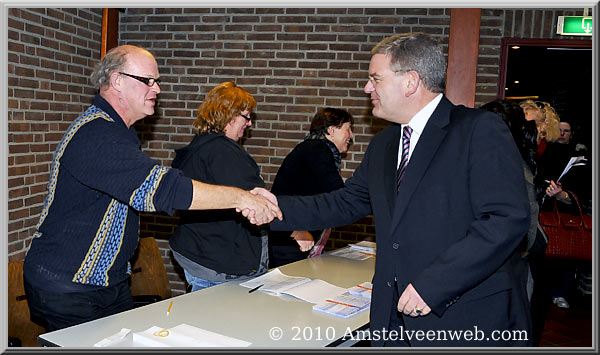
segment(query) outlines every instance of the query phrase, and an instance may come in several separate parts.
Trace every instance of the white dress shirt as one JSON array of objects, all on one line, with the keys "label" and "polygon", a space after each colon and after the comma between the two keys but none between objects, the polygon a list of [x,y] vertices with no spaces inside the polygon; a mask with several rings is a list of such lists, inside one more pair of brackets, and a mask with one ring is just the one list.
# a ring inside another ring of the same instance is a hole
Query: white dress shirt
[{"label": "white dress shirt", "polygon": [[[404,129],[404,126],[409,125],[413,131],[411,135],[410,142],[408,161],[410,161],[411,156],[426,125],[430,117],[438,105],[442,98],[443,94],[440,94],[433,99],[424,107],[416,114],[412,117],[408,124],[402,124],[402,133]],[[402,155],[402,139],[400,139],[399,144],[397,167],[397,169],[401,161]]]}]

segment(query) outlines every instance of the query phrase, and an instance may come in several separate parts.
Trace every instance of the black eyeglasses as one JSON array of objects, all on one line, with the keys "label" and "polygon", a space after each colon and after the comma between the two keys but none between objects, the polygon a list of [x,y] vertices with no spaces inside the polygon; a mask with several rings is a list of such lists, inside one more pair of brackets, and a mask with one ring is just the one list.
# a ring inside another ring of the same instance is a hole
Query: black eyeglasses
[{"label": "black eyeglasses", "polygon": [[160,85],[161,80],[158,78],[141,77],[123,72],[119,72],[119,74],[125,75],[135,79],[139,81],[144,83],[149,86],[152,87],[154,84],[155,83]]},{"label": "black eyeglasses", "polygon": [[249,116],[239,113],[241,114],[239,115],[248,121],[251,121],[252,119],[252,114],[249,114]]}]

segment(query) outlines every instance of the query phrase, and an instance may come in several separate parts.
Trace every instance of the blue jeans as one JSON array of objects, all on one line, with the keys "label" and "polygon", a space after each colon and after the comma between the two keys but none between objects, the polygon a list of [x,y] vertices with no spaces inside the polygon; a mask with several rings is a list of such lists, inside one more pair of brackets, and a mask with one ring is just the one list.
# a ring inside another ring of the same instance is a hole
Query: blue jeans
[{"label": "blue jeans", "polygon": [[192,292],[213,286],[223,283],[225,281],[213,281],[207,280],[193,276],[188,271],[184,269],[184,272],[186,280],[191,287],[191,291],[189,292]]}]

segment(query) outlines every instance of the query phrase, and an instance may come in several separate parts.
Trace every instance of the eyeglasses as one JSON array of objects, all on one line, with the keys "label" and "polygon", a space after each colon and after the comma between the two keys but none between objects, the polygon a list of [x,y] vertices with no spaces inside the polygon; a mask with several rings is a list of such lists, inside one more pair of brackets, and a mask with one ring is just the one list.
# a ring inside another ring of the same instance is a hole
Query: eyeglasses
[{"label": "eyeglasses", "polygon": [[240,112],[240,116],[244,118],[245,120],[250,121],[252,120],[252,114],[249,114],[249,116],[245,115],[241,113]]},{"label": "eyeglasses", "polygon": [[160,85],[161,80],[158,78],[142,77],[130,74],[123,72],[119,72],[119,74],[125,75],[129,77],[133,78],[139,81],[144,83],[150,87],[152,87],[155,83]]},{"label": "eyeglasses", "polygon": [[[376,76],[369,75],[368,80],[374,86],[380,82],[385,78],[384,76],[380,76],[374,77]],[[397,69],[399,70],[394,70],[393,73],[395,75],[402,73],[405,73],[411,71],[415,71],[412,69]]]}]

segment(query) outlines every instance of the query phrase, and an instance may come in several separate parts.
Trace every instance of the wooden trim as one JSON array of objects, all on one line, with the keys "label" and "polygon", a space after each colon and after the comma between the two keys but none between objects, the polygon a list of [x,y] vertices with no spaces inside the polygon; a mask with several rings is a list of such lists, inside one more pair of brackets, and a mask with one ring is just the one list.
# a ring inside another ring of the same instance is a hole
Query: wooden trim
[{"label": "wooden trim", "polygon": [[473,107],[475,103],[476,83],[478,59],[479,40],[481,19],[481,8],[452,8],[450,18],[450,28],[448,50],[448,65],[446,83],[446,95],[450,101],[457,105],[461,104],[469,107]]},{"label": "wooden trim", "polygon": [[505,92],[508,64],[508,58],[509,48],[514,45],[527,46],[561,47],[574,48],[592,48],[592,41],[588,40],[549,39],[514,38],[501,38],[501,51],[497,90],[497,96],[500,100],[505,98]]},{"label": "wooden trim", "polygon": [[102,28],[101,49],[101,58],[111,49],[118,45],[119,31],[119,10],[112,8],[103,8]]}]

